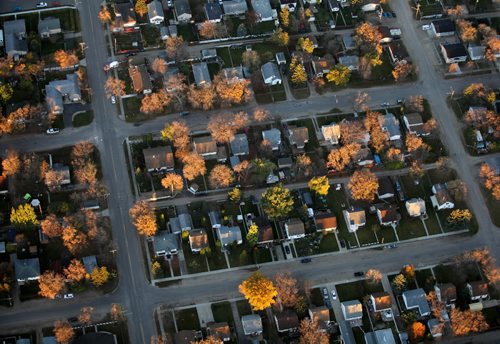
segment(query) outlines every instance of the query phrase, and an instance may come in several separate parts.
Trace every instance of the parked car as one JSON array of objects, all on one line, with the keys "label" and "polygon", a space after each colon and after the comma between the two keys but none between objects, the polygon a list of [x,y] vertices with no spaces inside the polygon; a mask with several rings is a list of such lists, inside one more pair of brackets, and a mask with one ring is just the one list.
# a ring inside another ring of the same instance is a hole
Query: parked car
[{"label": "parked car", "polygon": [[67,318],[68,322],[72,323],[77,322],[78,322],[78,318],[76,317],[71,317]]},{"label": "parked car", "polygon": [[337,295],[335,290],[333,289],[331,290],[332,298],[335,300],[337,300]]},{"label": "parked car", "polygon": [[356,272],[354,274],[355,277],[360,277],[364,276],[364,272],[360,271]]},{"label": "parked car", "polygon": [[70,299],[74,298],[74,294],[72,293],[68,293],[63,295],[64,299]]},{"label": "parked car", "polygon": [[290,249],[288,245],[284,246],[285,251],[287,255],[290,255],[291,253]]},{"label": "parked car", "polygon": [[116,104],[116,99],[115,95],[112,95],[111,98],[111,102],[112,104]]},{"label": "parked car", "polygon": [[47,129],[46,133],[49,135],[52,135],[57,134],[61,131],[57,128],[51,128]]},{"label": "parked car", "polygon": [[346,243],[344,239],[340,239],[339,242],[340,240],[340,244],[342,248],[345,248],[346,247]]},{"label": "parked car", "polygon": [[397,17],[395,12],[391,12],[392,17],[396,18]]},{"label": "parked car", "polygon": [[14,7],[13,12],[18,12],[23,10],[23,7],[19,6],[15,6],[17,7]]},{"label": "parked car", "polygon": [[386,107],[390,106],[390,103],[388,102],[383,102],[382,104],[381,102],[381,107]]},{"label": "parked car", "polygon": [[184,111],[180,113],[180,116],[183,117],[189,115],[190,112],[188,111]]},{"label": "parked car", "polygon": [[301,263],[308,263],[312,262],[312,259],[310,258],[302,258],[301,261]]},{"label": "parked car", "polygon": [[45,2],[41,2],[37,4],[36,7],[39,8],[43,8],[48,7],[48,4]]},{"label": "parked car", "polygon": [[422,25],[422,30],[426,31],[431,29],[431,25],[427,24],[426,25]]},{"label": "parked car", "polygon": [[325,287],[321,289],[323,290],[322,291],[324,299],[329,299],[328,291],[326,287]]}]

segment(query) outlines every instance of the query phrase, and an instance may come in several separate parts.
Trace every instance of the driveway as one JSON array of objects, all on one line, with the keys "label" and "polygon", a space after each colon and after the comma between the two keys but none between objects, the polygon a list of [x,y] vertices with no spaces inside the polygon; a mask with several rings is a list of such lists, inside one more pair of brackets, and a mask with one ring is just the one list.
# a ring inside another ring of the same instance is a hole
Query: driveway
[{"label": "driveway", "polygon": [[84,104],[77,103],[73,104],[65,104],[64,107],[64,111],[63,116],[65,128],[71,128],[73,127],[72,122],[73,116],[76,112],[85,111],[91,110],[92,108],[90,104]]}]

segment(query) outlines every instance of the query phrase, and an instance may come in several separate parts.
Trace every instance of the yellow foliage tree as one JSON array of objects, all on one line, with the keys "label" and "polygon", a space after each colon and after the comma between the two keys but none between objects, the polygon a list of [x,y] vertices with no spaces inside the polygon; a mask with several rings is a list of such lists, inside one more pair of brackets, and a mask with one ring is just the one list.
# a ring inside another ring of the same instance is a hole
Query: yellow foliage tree
[{"label": "yellow foliage tree", "polygon": [[326,176],[322,176],[318,177],[315,177],[311,179],[308,183],[309,188],[313,191],[317,193],[319,195],[323,195],[323,196],[327,195],[330,187],[330,185]]},{"label": "yellow foliage tree", "polygon": [[162,178],[161,183],[164,188],[170,190],[171,194],[173,195],[177,192],[181,191],[183,189],[184,185],[184,184],[183,180],[181,176],[175,173],[168,173]]},{"label": "yellow foliage tree", "polygon": [[58,63],[61,68],[66,68],[71,67],[77,64],[79,61],[78,57],[73,53],[62,50],[57,50],[54,54],[54,59],[56,63]]},{"label": "yellow foliage tree", "polygon": [[312,54],[314,50],[314,43],[308,38],[300,37],[297,43],[297,50],[301,50],[309,54]]},{"label": "yellow foliage tree", "polygon": [[291,75],[290,79],[293,84],[301,84],[306,82],[307,80],[307,74],[303,65],[296,57],[293,57],[290,66]]},{"label": "yellow foliage tree", "polygon": [[273,220],[278,219],[287,215],[293,210],[294,201],[290,193],[289,189],[284,188],[282,184],[279,184],[275,186],[267,189],[262,195],[262,207],[270,219]]},{"label": "yellow foliage tree", "polygon": [[338,64],[333,67],[330,70],[326,75],[326,79],[330,82],[334,83],[337,86],[343,86],[347,85],[350,79],[351,72],[350,71],[347,67],[341,64]]},{"label": "yellow foliage tree", "polygon": [[11,211],[10,220],[13,225],[20,228],[29,228],[38,225],[39,223],[33,207],[27,203],[25,204],[20,204],[17,208],[12,208]]},{"label": "yellow foliage tree", "polygon": [[286,6],[282,8],[279,14],[280,16],[281,23],[286,29],[289,25],[289,14],[290,16],[289,10],[287,6]]},{"label": "yellow foliage tree", "polygon": [[472,213],[467,209],[454,209],[450,214],[447,219],[448,222],[451,223],[455,224],[465,222],[469,222],[472,218]]},{"label": "yellow foliage tree", "polygon": [[250,305],[254,311],[258,311],[263,310],[271,306],[276,302],[275,297],[277,296],[277,292],[271,280],[259,272],[254,272],[245,280],[239,286],[239,290],[244,296],[248,301]]},{"label": "yellow foliage tree", "polygon": [[148,9],[147,5],[146,0],[137,0],[134,8],[136,13],[137,13],[141,16],[143,16],[148,13]]},{"label": "yellow foliage tree", "polygon": [[109,280],[110,276],[108,269],[104,266],[100,267],[97,267],[93,269],[90,277],[93,284],[98,287],[104,284]]}]

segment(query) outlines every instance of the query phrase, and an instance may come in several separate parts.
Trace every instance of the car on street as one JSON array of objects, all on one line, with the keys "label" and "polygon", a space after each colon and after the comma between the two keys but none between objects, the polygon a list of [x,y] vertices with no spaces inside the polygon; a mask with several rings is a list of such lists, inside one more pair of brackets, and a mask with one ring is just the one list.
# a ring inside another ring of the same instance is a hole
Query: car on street
[{"label": "car on street", "polygon": [[74,294],[72,293],[68,293],[63,295],[64,299],[70,299],[74,298]]},{"label": "car on street", "polygon": [[301,261],[301,263],[308,263],[312,262],[312,259],[310,258],[302,258]]},{"label": "car on street", "polygon": [[331,291],[332,298],[335,300],[337,300],[337,295],[335,290],[333,288]]},{"label": "car on street", "polygon": [[397,102],[398,105],[403,105],[404,103],[404,99],[398,99]]},{"label": "car on street", "polygon": [[115,95],[112,95],[111,98],[111,102],[112,104],[116,104],[116,99]]},{"label": "car on street", "polygon": [[324,299],[329,299],[328,290],[325,286],[323,289],[322,287],[322,291]]},{"label": "car on street", "polygon": [[184,111],[180,113],[180,116],[183,117],[189,115],[190,112],[188,111]]},{"label": "car on street", "polygon": [[78,322],[78,318],[76,317],[70,317],[66,320],[71,323]]},{"label": "car on street", "polygon": [[18,12],[23,10],[23,7],[19,6],[15,6],[17,7],[14,7],[13,12]]},{"label": "car on street", "polygon": [[386,107],[390,106],[390,103],[388,102],[383,102],[382,104],[381,102],[381,107]]},{"label": "car on street", "polygon": [[287,245],[288,246],[284,246],[285,251],[287,255],[290,255],[291,253],[289,246]]},{"label": "car on street", "polygon": [[391,12],[392,17],[395,18],[397,17],[395,12]]},{"label": "car on street", "polygon": [[431,29],[431,25],[427,24],[423,25],[422,26],[422,30],[426,31]]},{"label": "car on street", "polygon": [[354,274],[355,277],[360,277],[364,276],[364,272],[360,271],[356,272]]},{"label": "car on street", "polygon": [[36,7],[39,8],[43,8],[48,7],[48,4],[45,2],[39,2],[41,3],[37,3]]},{"label": "car on street", "polygon": [[61,131],[57,128],[51,128],[47,129],[46,133],[49,135],[52,135],[57,134]]}]

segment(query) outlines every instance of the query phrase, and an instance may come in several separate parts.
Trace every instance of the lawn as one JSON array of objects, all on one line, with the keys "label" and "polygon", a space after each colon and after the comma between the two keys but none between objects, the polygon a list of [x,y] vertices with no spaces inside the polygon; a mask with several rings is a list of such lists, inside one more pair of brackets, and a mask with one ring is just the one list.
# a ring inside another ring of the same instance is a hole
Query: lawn
[{"label": "lawn", "polygon": [[310,290],[310,303],[318,307],[322,306],[324,305],[324,301],[322,293],[320,289],[321,288],[315,288]]},{"label": "lawn", "polygon": [[500,201],[495,200],[494,198],[491,194],[491,192],[483,187],[481,187],[483,194],[484,198],[485,198],[489,213],[493,223],[497,226],[500,227]]},{"label": "lawn", "polygon": [[230,324],[234,323],[233,322],[233,318],[230,303],[226,301],[227,302],[221,302],[212,304],[211,307],[213,314],[215,323],[216,322],[226,322]]},{"label": "lawn", "polygon": [[237,309],[240,316],[241,317],[245,315],[249,315],[253,313],[249,304],[246,300],[240,300],[236,302]]},{"label": "lawn", "polygon": [[335,286],[340,302],[352,300],[358,300],[362,301],[364,296],[368,295],[375,292],[382,292],[384,291],[383,287],[381,283],[374,284],[369,282],[366,280],[361,280],[357,281],[343,284],[339,284]]},{"label": "lawn", "polygon": [[231,267],[243,266],[251,264],[251,258],[246,249],[246,245],[236,245],[238,246],[234,246],[229,249],[230,253],[229,253],[228,257],[230,264]]},{"label": "lawn", "polygon": [[[348,203],[343,190],[336,191],[331,187],[327,196],[327,200],[328,206],[336,216],[337,220],[337,228],[339,240],[343,238],[346,242],[347,248],[349,248],[352,246],[357,246],[356,238],[354,234],[349,232],[345,223],[343,215],[342,210],[346,208]],[[362,228],[359,230],[363,230],[366,228]]]},{"label": "lawn", "polygon": [[234,66],[232,64],[230,49],[229,47],[224,47],[220,48],[217,48],[217,56],[218,56],[223,60],[225,68],[226,67],[230,67]]},{"label": "lawn", "polygon": [[270,250],[265,248],[258,248],[253,250],[253,257],[254,261],[256,264],[260,264],[270,262],[272,261],[272,258]]},{"label": "lawn", "polygon": [[199,330],[200,326],[199,320],[196,308],[189,308],[175,311],[175,316],[177,327],[179,331],[184,330]]},{"label": "lawn", "polygon": [[139,98],[135,97],[130,97],[126,98],[122,98],[124,108],[125,116],[127,122],[137,122],[145,120],[146,118],[140,111],[141,101]]},{"label": "lawn", "polygon": [[74,127],[78,127],[85,126],[91,124],[94,118],[93,112],[94,111],[90,110],[88,111],[76,114],[73,118],[73,125]]},{"label": "lawn", "polygon": [[421,218],[413,218],[409,217],[405,211],[401,213],[402,218],[399,225],[397,228],[398,236],[400,240],[406,240],[419,237],[426,236],[425,229],[420,219]]},{"label": "lawn", "polygon": [[208,271],[207,268],[205,256],[200,254],[196,254],[192,253],[188,241],[183,240],[182,247],[184,254],[185,259],[189,274],[190,273],[197,273],[204,272]]},{"label": "lawn", "polygon": [[321,253],[325,253],[330,252],[339,251],[339,249],[337,241],[334,234],[326,234],[328,235],[324,235],[320,243],[319,248],[319,252]]}]

